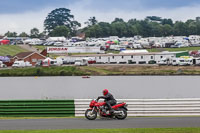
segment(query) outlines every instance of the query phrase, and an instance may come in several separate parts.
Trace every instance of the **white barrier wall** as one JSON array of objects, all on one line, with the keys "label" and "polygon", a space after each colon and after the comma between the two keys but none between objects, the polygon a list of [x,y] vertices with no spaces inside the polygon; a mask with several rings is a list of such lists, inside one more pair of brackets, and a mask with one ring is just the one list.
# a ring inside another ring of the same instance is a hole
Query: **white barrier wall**
[{"label": "white barrier wall", "polygon": [[[200,116],[200,98],[194,98],[192,99],[119,99],[116,101],[121,102],[126,102],[128,105],[128,116],[198,116],[196,115]],[[91,100],[92,99],[75,99],[75,116],[84,116],[84,114],[85,110],[89,108],[89,104]]]}]

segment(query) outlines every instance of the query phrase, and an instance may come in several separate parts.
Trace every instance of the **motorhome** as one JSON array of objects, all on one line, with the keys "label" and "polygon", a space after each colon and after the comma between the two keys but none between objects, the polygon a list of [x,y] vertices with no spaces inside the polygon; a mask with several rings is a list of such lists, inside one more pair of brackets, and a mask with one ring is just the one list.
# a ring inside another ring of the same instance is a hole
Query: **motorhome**
[{"label": "motorhome", "polygon": [[162,58],[159,62],[158,60],[158,65],[171,65],[172,63],[172,59],[168,58]]},{"label": "motorhome", "polygon": [[200,58],[193,58],[193,65],[200,66]]},{"label": "motorhome", "polygon": [[186,57],[181,57],[179,58],[174,58],[172,62],[172,65],[177,66],[175,65],[183,66],[192,65],[193,63],[193,59],[191,57],[185,58]]},{"label": "motorhome", "polygon": [[43,60],[42,65],[43,67],[56,66],[60,66],[64,63],[63,62],[62,58],[53,59],[49,58],[45,58],[47,59]]}]

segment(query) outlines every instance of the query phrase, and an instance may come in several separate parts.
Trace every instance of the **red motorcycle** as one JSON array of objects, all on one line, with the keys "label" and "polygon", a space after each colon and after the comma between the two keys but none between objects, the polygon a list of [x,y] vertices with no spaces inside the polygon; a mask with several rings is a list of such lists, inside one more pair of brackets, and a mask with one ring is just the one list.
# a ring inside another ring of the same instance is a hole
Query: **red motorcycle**
[{"label": "red motorcycle", "polygon": [[125,103],[119,103],[111,107],[115,110],[114,111],[113,113],[110,113],[107,106],[106,107],[106,102],[99,102],[96,100],[92,100],[89,106],[90,108],[85,111],[85,117],[89,120],[95,120],[97,118],[97,114],[101,115],[99,116],[101,117],[114,118],[118,118],[116,119],[122,120],[126,118],[127,116],[127,110],[128,112],[127,106],[129,106]]}]

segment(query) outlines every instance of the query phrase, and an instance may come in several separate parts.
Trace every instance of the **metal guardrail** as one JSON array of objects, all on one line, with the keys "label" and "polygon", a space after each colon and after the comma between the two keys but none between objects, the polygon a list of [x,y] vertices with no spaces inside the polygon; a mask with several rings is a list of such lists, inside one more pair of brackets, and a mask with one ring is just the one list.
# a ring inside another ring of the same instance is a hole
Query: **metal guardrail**
[{"label": "metal guardrail", "polygon": [[[119,99],[116,101],[121,102],[126,102],[128,105],[128,116],[198,116],[196,115],[200,116],[200,98],[192,98],[190,99]],[[92,99],[75,99],[75,116],[84,116],[85,110],[89,108],[89,104],[91,100]]]}]

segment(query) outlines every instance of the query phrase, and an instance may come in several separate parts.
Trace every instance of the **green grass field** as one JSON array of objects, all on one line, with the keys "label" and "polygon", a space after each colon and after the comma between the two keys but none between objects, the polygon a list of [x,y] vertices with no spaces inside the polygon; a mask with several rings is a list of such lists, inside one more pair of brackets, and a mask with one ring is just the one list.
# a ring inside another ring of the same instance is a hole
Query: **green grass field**
[{"label": "green grass field", "polygon": [[42,51],[48,46],[32,46]]},{"label": "green grass field", "polygon": [[10,69],[0,70],[0,76],[77,76],[88,75],[88,73],[86,72],[84,72],[80,70],[76,67],[72,66],[67,66],[65,67],[48,67],[32,68],[22,68]]},{"label": "green grass field", "polygon": [[8,131],[0,130],[0,133],[200,133],[200,128],[139,128],[135,129],[79,129],[63,130],[22,130],[16,130]]},{"label": "green grass field", "polygon": [[21,52],[27,52],[27,50],[23,49],[18,46],[12,45],[1,45],[0,48],[0,56],[4,56],[9,55],[13,56]]},{"label": "green grass field", "polygon": [[177,51],[191,51],[200,50],[200,47],[185,47],[183,48],[160,48],[146,49],[150,52],[155,52],[168,51],[172,52]]}]

